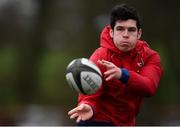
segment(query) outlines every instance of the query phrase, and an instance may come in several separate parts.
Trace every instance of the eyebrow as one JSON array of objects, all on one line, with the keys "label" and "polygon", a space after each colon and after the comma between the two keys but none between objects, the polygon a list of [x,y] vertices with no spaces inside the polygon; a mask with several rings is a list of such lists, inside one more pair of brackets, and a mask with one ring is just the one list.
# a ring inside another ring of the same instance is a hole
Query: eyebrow
[{"label": "eyebrow", "polygon": [[137,30],[137,27],[135,26],[125,27],[127,26],[117,26],[116,28],[120,27],[127,28],[136,28]]}]

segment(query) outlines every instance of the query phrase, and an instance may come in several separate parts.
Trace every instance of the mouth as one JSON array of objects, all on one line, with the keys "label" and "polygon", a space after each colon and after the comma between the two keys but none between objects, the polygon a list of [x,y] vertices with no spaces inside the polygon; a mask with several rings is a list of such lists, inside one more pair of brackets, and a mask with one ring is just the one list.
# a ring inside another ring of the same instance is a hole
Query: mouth
[{"label": "mouth", "polygon": [[129,42],[125,41],[124,41],[119,44],[123,46],[128,46],[129,44]]}]

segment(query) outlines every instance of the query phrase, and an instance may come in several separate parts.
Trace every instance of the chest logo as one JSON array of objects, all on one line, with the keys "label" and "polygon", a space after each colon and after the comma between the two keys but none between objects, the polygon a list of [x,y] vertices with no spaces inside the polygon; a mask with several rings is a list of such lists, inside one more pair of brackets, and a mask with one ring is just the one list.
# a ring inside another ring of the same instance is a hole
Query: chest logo
[{"label": "chest logo", "polygon": [[139,62],[137,62],[137,66],[138,66],[137,72],[139,73],[141,68],[143,67],[144,63],[143,59],[141,58]]}]

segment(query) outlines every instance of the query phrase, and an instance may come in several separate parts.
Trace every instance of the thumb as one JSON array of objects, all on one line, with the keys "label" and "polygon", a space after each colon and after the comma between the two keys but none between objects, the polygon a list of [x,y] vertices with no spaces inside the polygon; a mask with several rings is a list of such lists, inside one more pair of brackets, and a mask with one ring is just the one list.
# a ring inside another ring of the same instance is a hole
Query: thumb
[{"label": "thumb", "polygon": [[84,106],[84,104],[81,104],[78,108],[78,110],[83,110]]}]

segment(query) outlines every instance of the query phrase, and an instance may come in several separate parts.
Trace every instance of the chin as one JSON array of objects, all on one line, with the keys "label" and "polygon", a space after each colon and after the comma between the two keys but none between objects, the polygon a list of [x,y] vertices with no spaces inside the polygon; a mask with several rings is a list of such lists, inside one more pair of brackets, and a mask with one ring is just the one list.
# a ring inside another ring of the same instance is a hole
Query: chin
[{"label": "chin", "polygon": [[119,47],[119,50],[123,52],[128,52],[132,50],[133,48],[134,50],[134,47],[126,46],[123,46]]},{"label": "chin", "polygon": [[121,50],[119,51],[125,52],[129,52],[131,50]]},{"label": "chin", "polygon": [[119,48],[120,51],[124,52],[128,52],[133,49],[130,48]]}]

